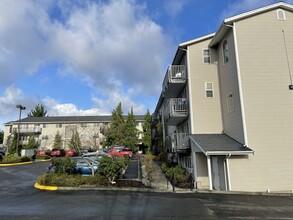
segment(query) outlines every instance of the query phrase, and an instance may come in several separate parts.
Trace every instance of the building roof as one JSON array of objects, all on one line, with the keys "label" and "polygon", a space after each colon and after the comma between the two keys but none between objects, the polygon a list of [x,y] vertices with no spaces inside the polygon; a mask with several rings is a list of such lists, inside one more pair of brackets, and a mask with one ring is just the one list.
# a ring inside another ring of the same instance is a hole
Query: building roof
[{"label": "building roof", "polygon": [[282,2],[278,2],[278,3],[273,4],[263,7],[253,10],[234,16],[224,19],[223,23],[222,24],[219,28],[209,45],[211,47],[212,47],[218,44],[224,35],[225,35],[229,28],[231,28],[234,22],[236,22],[240,20],[246,19],[250,17],[255,16],[259,14],[267,12],[278,8],[288,10],[293,12],[293,5]]},{"label": "building roof", "polygon": [[[110,115],[106,115],[104,116],[58,116],[38,117],[27,117],[20,120],[21,123],[73,123],[81,123],[100,122],[111,122],[112,118],[112,116]],[[144,115],[135,115],[136,122],[137,121],[144,121]],[[19,121],[17,120],[15,121],[13,121],[5,123],[5,125],[16,123]]]},{"label": "building roof", "polygon": [[211,155],[245,155],[252,154],[255,152],[254,151],[233,139],[228,136],[225,134],[193,134],[189,136],[191,140],[206,156]]}]

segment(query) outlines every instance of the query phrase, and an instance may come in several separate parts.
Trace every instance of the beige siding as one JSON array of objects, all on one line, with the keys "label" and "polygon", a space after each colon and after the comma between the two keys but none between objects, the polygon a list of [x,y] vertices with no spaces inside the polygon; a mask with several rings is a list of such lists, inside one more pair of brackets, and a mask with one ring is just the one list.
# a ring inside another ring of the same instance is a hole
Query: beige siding
[{"label": "beige siding", "polygon": [[[191,93],[192,97],[191,97],[193,105],[190,110],[193,115],[193,119],[194,133],[220,133],[222,130],[222,123],[220,103],[219,89],[217,71],[217,63],[205,64],[203,62],[202,50],[208,48],[208,44],[210,40],[206,40],[190,46],[189,48],[189,76]],[[207,98],[205,94],[205,82],[212,82],[213,86],[214,98]],[[215,54],[212,54],[212,58],[214,58]]]},{"label": "beige siding", "polygon": [[207,164],[207,157],[202,153],[197,153],[195,154],[196,158],[196,162],[197,176],[196,184],[198,189],[209,189],[208,173]]},{"label": "beige siding", "polygon": [[[224,132],[228,135],[241,143],[244,143],[244,139],[242,119],[238,84],[237,73],[236,61],[235,54],[235,48],[233,38],[233,33],[234,32],[230,31],[219,45],[218,51],[219,63],[218,67],[219,73],[219,79],[221,94],[221,101],[223,121]],[[223,62],[223,53],[222,46],[225,39],[228,43],[229,55],[229,60],[225,65]],[[227,100],[227,96],[231,94],[233,95],[234,107],[234,111],[228,112]]]},{"label": "beige siding", "polygon": [[245,159],[237,160],[233,158],[230,162],[231,178],[232,190],[241,190],[264,191],[267,189],[274,191],[289,190],[293,190],[293,116],[292,112],[293,108],[293,91],[288,90],[288,85],[290,84],[287,61],[282,33],[284,29],[286,36],[291,69],[293,69],[293,13],[286,12],[287,21],[278,21],[276,18],[276,11],[271,11],[236,23],[242,85],[243,89],[244,106],[247,126],[248,145],[255,151],[255,155]]}]

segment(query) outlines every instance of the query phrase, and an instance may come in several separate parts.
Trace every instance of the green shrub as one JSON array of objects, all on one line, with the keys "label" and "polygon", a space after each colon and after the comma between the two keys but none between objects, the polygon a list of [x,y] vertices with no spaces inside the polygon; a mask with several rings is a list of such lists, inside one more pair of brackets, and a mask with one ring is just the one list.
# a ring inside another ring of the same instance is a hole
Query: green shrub
[{"label": "green shrub", "polygon": [[36,155],[36,159],[41,160],[47,160],[51,158],[49,155],[45,155],[39,156],[41,155]]},{"label": "green shrub", "polygon": [[115,180],[126,166],[123,158],[117,157],[103,157],[100,162],[98,170],[99,170],[99,172],[103,174],[112,184],[115,183]]},{"label": "green shrub", "polygon": [[54,166],[54,172],[58,174],[73,174],[75,171],[76,163],[77,162],[72,160],[68,157],[64,157],[66,158],[53,158],[52,161],[52,166]]},{"label": "green shrub", "polygon": [[166,176],[171,182],[174,186],[186,188],[186,187],[190,186],[190,176],[180,165],[163,163],[162,165],[162,169]]},{"label": "green shrub", "polygon": [[32,160],[33,160],[33,158],[31,155],[30,157],[28,156],[15,157],[14,155],[9,155],[8,157],[4,156],[2,162],[3,163],[17,163],[24,162],[28,162]]},{"label": "green shrub", "polygon": [[100,186],[105,186],[108,184],[108,180],[104,177],[99,174],[97,174],[94,176],[88,176],[74,175],[62,174],[52,173],[49,173],[39,176],[36,182],[41,185],[51,186],[64,187],[78,187],[83,185]]}]

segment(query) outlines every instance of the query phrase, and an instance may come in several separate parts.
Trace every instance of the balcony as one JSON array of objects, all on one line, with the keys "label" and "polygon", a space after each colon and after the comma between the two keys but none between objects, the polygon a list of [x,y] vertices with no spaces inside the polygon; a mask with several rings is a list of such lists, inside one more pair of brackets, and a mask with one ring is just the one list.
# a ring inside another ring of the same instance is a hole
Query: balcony
[{"label": "balcony", "polygon": [[166,137],[165,142],[165,147],[170,151],[168,152],[184,153],[188,153],[190,149],[190,145],[189,136],[187,133],[174,133]]},{"label": "balcony", "polygon": [[165,112],[165,120],[168,125],[172,125],[175,126],[181,123],[188,118],[188,107],[187,98],[172,98],[170,99],[169,99],[166,105]]},{"label": "balcony", "polygon": [[173,65],[169,67],[165,76],[163,84],[163,91],[165,98],[168,98],[177,97],[181,91],[182,91],[186,84],[186,80],[187,76],[186,73],[186,69],[185,65]]},{"label": "balcony", "polygon": [[[42,130],[42,129],[38,127],[33,127],[35,128],[20,128],[20,133],[23,134],[41,134]],[[18,128],[14,128],[13,131],[17,133],[18,132]]]}]

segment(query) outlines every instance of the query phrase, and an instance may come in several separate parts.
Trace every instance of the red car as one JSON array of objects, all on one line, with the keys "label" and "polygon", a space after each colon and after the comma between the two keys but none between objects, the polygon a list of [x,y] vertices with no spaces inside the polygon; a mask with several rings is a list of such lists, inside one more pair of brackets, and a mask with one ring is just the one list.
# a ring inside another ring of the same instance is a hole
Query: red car
[{"label": "red car", "polygon": [[52,149],[50,153],[50,156],[54,157],[58,157],[65,156],[65,154],[66,154],[64,149]]},{"label": "red car", "polygon": [[42,150],[38,151],[37,150],[37,155],[42,156],[48,155],[47,152],[48,151]]},{"label": "red car", "polygon": [[66,156],[71,156],[72,157],[77,156],[77,153],[73,150],[66,150]]},{"label": "red car", "polygon": [[118,156],[122,157],[127,156],[132,157],[133,153],[130,149],[126,148],[123,146],[114,146],[116,147],[112,147],[108,153],[109,154],[113,156]]}]

